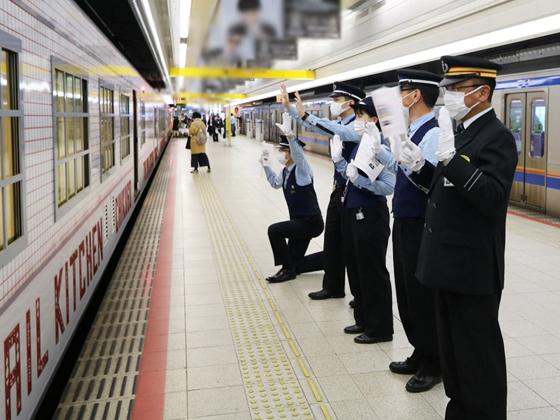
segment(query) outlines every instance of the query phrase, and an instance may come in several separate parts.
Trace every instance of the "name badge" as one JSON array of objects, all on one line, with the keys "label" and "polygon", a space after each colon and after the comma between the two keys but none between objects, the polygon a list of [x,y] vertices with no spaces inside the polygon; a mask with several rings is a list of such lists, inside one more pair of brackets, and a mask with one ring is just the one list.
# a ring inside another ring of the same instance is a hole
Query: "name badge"
[{"label": "name badge", "polygon": [[361,212],[357,213],[356,214],[356,220],[363,220],[365,217],[363,213]]},{"label": "name badge", "polygon": [[446,187],[454,187],[454,184],[450,182],[447,178],[444,177],[443,180],[443,186]]}]

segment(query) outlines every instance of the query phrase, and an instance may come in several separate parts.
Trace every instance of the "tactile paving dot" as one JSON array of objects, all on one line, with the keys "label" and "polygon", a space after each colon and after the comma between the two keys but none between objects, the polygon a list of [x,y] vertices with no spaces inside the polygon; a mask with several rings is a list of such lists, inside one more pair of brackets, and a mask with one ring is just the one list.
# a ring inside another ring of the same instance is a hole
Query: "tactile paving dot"
[{"label": "tactile paving dot", "polygon": [[276,419],[309,420],[316,419],[278,336],[258,289],[255,274],[251,271],[256,268],[241,237],[208,177],[201,173],[196,180],[207,222],[216,263],[216,268],[226,307],[227,316],[230,324],[251,414],[253,420],[269,420]]}]

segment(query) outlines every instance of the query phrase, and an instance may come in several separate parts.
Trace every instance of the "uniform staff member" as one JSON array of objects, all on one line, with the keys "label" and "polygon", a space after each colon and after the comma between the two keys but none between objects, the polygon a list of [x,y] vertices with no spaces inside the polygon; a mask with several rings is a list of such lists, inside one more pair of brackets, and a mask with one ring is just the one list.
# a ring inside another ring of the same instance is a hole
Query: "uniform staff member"
[{"label": "uniform staff member", "polygon": [[[282,282],[296,278],[296,272],[297,268],[307,267],[299,272],[316,271],[309,268],[310,262],[309,257],[305,257],[305,253],[312,238],[319,236],[323,231],[324,225],[313,184],[313,170],[306,160],[303,150],[305,144],[294,137],[290,130],[291,118],[285,112],[284,117],[284,124],[280,127],[288,136],[281,136],[279,162],[285,166],[282,172],[278,174],[268,166],[264,166],[268,181],[272,187],[278,189],[282,188],[289,210],[290,220],[271,225],[268,230],[268,235],[274,255],[275,266],[281,265],[281,269],[273,276],[267,278],[266,280],[272,283]],[[317,270],[322,268],[317,266]],[[262,155],[260,160],[262,164]]]},{"label": "uniform staff member", "polygon": [[[426,192],[418,188],[408,177],[413,172],[407,167],[399,164],[386,149],[381,148],[376,158],[397,176],[392,206],[394,221],[392,233],[394,273],[395,285],[400,318],[409,343],[415,348],[412,355],[405,360],[392,362],[389,367],[392,372],[399,374],[410,374],[414,375],[405,386],[409,392],[422,392],[428,390],[441,381],[436,322],[433,290],[421,284],[415,275],[423,229],[427,198]],[[439,95],[439,83],[443,78],[431,72],[407,69],[400,69],[398,75],[404,113],[409,117],[410,123],[408,134],[412,143],[419,146],[426,160],[435,165],[439,162],[436,155],[439,132],[433,109]]]},{"label": "uniform staff member", "polygon": [[[446,412],[446,419],[505,420],[507,399],[506,365],[503,340],[498,320],[499,307],[504,281],[505,226],[509,195],[517,163],[516,143],[511,133],[497,118],[491,104],[497,73],[501,66],[495,63],[477,58],[444,56],[442,60],[445,76],[440,85],[444,90],[445,108],[441,110],[439,120],[440,132],[437,155],[440,162],[435,167],[425,160],[419,147],[408,141],[401,153],[401,161],[416,172],[410,176],[416,183],[429,189],[426,218],[416,275],[423,284],[435,290],[436,311],[441,363],[446,394],[450,399]],[[454,137],[448,114],[460,123]]]},{"label": "uniform staff member", "polygon": [[[310,130],[330,137],[334,134],[339,135],[344,144],[343,157],[347,160],[361,137],[354,130],[355,113],[351,105],[356,104],[366,96],[363,91],[347,83],[341,82],[335,82],[333,92],[330,96],[334,99],[330,107],[330,112],[333,117],[341,119],[334,121],[325,118],[319,118],[306,112],[298,94],[296,94],[297,101],[296,106],[291,106],[286,88],[282,85],[284,106],[296,120]],[[341,201],[346,182],[342,175],[335,170],[333,188],[327,211],[323,251],[312,256],[324,260],[324,269],[325,273],[323,279],[322,290],[310,293],[309,298],[316,299],[341,298],[345,296],[345,275],[344,252],[342,238],[342,221],[344,214]]]},{"label": "uniform staff member", "polygon": [[[373,182],[353,165],[352,160],[357,156],[358,148],[356,146],[347,160],[342,157],[342,145],[337,143],[338,137],[334,137],[332,150],[332,157],[338,172],[348,179],[344,196],[344,216],[342,226],[345,256],[350,288],[354,298],[354,314],[355,324],[344,329],[346,334],[360,334],[354,338],[355,343],[364,344],[392,341],[393,332],[392,298],[390,277],[386,265],[386,252],[390,233],[388,208],[386,196],[394,193],[395,175],[384,168]],[[357,115],[355,129],[357,134],[364,137],[363,142],[376,137],[380,143],[377,116],[371,97],[367,97],[353,106]]]}]

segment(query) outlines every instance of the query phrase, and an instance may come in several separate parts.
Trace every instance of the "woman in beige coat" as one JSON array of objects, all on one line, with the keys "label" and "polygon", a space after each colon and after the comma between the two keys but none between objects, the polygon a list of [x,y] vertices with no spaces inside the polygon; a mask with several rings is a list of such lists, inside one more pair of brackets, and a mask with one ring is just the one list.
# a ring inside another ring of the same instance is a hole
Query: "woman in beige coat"
[{"label": "woman in beige coat", "polygon": [[211,171],[209,160],[205,150],[206,148],[206,144],[200,145],[196,142],[196,138],[199,130],[206,132],[206,125],[202,122],[201,118],[201,114],[198,112],[193,112],[193,120],[190,126],[189,133],[191,137],[191,167],[195,168],[190,173],[197,173],[199,166],[208,166],[208,172],[212,172]]}]

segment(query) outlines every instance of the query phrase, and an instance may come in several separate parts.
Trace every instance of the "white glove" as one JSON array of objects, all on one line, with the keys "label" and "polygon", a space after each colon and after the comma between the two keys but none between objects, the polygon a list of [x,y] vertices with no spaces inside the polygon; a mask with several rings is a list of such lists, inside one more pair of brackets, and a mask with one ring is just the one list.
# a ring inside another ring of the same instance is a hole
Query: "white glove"
[{"label": "white glove", "polygon": [[264,158],[262,154],[261,154],[258,159],[259,163],[264,166]]},{"label": "white glove", "polygon": [[353,160],[348,165],[347,167],[346,174],[349,180],[353,183],[355,182],[359,175],[357,167],[354,165]]},{"label": "white glove", "polygon": [[400,136],[397,135],[389,137],[391,149],[394,159],[399,162],[401,161],[403,145],[403,143],[400,137]]},{"label": "white glove", "polygon": [[288,137],[294,136],[291,129],[291,125],[292,119],[289,113],[285,111],[282,115],[282,124],[276,123],[276,126]]},{"label": "white glove", "polygon": [[449,112],[445,107],[440,109],[438,123],[440,130],[438,142],[438,149],[436,154],[440,161],[446,161],[452,158],[455,154],[455,138]]},{"label": "white glove", "polygon": [[375,123],[369,121],[366,125],[366,133],[371,139],[371,146],[375,157],[381,150],[381,136],[379,131]]},{"label": "white glove", "polygon": [[422,152],[420,148],[416,145],[407,137],[405,137],[405,141],[402,148],[401,157],[400,162],[415,172],[418,172],[423,167],[425,163],[425,159]]},{"label": "white glove", "polygon": [[341,158],[343,149],[343,145],[339,135],[335,135],[331,141],[330,139],[331,155],[332,159],[334,163],[337,163]]}]

